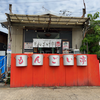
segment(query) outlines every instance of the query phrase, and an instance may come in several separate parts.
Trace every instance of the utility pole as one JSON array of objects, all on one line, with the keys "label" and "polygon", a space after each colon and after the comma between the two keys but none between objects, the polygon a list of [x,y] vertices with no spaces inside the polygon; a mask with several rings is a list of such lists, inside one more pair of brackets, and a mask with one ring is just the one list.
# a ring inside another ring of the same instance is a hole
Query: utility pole
[{"label": "utility pole", "polygon": [[12,13],[12,4],[9,4],[9,9],[11,15]]},{"label": "utility pole", "polygon": [[[66,16],[70,16],[72,12],[65,10],[60,10],[61,13],[62,11],[62,15]],[[68,13],[69,13],[69,14],[68,15]]]},{"label": "utility pole", "polygon": [[9,4],[9,13],[8,15],[7,13],[8,19],[7,18],[8,22],[8,41],[7,45],[8,43],[7,48],[7,68],[6,79],[11,78],[9,77],[8,76],[9,72],[10,74],[11,62],[11,40],[12,42],[11,33],[11,24],[9,14],[13,14],[12,13],[12,4]]},{"label": "utility pole", "polygon": [[83,9],[83,13],[82,17],[85,17],[86,11],[86,6],[84,0],[83,0],[84,8]]}]

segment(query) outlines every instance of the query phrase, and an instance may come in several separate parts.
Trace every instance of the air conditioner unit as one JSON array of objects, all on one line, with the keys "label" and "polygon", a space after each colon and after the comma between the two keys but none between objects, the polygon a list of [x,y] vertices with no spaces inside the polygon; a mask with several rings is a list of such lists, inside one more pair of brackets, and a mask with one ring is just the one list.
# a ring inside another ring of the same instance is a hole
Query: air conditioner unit
[{"label": "air conditioner unit", "polygon": [[80,54],[80,50],[78,49],[74,49],[73,52],[75,54]]}]

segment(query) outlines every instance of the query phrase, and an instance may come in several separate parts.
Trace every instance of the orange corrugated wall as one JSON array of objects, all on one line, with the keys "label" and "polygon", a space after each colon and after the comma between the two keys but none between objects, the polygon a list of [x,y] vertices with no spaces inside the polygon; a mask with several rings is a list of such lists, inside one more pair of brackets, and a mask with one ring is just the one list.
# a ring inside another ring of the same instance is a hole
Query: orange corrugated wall
[{"label": "orange corrugated wall", "polygon": [[[77,66],[76,59],[76,53],[74,56],[74,66],[64,66],[63,63],[63,54],[59,54],[60,56],[60,66],[57,67],[53,66],[49,66],[49,55],[57,55],[55,54],[43,54],[44,56],[43,62],[43,66],[32,66],[32,54],[11,54],[11,74],[10,83],[10,87],[16,87],[33,86],[100,86],[99,66],[99,62],[96,55],[87,55],[88,57],[88,65],[84,67],[80,66]],[[26,67],[16,67],[16,61],[15,56],[18,55],[28,55],[28,66]]]}]

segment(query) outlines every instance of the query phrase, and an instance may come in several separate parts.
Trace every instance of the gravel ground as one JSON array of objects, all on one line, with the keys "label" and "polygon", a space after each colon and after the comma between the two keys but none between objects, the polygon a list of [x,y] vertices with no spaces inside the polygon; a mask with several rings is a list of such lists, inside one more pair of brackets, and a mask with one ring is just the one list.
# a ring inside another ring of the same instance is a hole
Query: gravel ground
[{"label": "gravel ground", "polygon": [[4,84],[2,83],[0,83],[0,100],[100,100],[100,87],[90,87],[86,86],[82,87],[26,87],[14,88],[10,88],[9,85],[4,86]]}]

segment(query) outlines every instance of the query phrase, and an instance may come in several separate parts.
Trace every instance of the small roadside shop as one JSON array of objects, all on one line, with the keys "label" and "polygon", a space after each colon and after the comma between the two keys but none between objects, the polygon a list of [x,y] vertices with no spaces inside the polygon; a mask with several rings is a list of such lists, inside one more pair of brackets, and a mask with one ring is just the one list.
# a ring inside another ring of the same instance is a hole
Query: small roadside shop
[{"label": "small roadside shop", "polygon": [[10,87],[34,86],[100,86],[99,67],[99,62],[97,59],[96,55],[76,54],[74,54],[74,50],[80,48],[85,32],[86,26],[88,25],[89,19],[90,18],[80,17],[73,17],[61,16],[49,13],[45,13],[47,14],[37,15],[28,15],[10,14],[6,14],[8,19],[9,25],[9,32],[8,39],[11,39],[8,43],[8,48],[11,52],[11,80]]},{"label": "small roadside shop", "polygon": [[10,47],[12,47],[7,49],[11,49],[12,53],[56,53],[60,54],[73,53],[74,49],[79,49],[81,45],[82,41],[83,38],[85,33],[85,29],[88,24],[89,20],[89,18],[81,17],[71,17],[55,15],[50,13],[46,13],[48,14],[36,15],[28,15],[10,14],[5,14],[7,15],[10,27],[9,32],[9,38],[11,39],[11,43],[9,43]]}]

